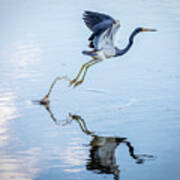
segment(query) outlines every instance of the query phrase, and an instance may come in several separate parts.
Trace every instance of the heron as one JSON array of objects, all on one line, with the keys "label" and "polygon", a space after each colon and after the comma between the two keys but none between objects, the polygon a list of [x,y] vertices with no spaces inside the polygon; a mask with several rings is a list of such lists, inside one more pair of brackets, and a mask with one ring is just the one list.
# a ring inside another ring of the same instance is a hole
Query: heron
[{"label": "heron", "polygon": [[[92,33],[88,40],[89,40],[89,48],[91,48],[91,50],[87,51],[88,50],[82,51],[82,54],[89,56],[93,59],[87,62],[88,63],[83,64],[79,72],[76,77],[72,80],[70,81],[70,85],[72,85],[75,87],[81,84],[84,80],[88,69],[95,64],[96,64],[103,61],[104,59],[108,59],[108,58],[121,56],[128,52],[128,51],[131,47],[133,45],[135,36],[141,32],[155,32],[156,30],[157,29],[152,29],[140,27],[135,28],[134,30],[131,34],[129,38],[129,41],[126,47],[123,49],[118,48],[114,43],[115,35],[120,27],[120,23],[119,20],[115,20],[114,18],[106,14],[97,12],[89,11],[84,11],[83,15],[83,19],[86,25],[92,32]],[[82,73],[84,69],[84,72],[81,79],[79,81],[79,78]]]}]

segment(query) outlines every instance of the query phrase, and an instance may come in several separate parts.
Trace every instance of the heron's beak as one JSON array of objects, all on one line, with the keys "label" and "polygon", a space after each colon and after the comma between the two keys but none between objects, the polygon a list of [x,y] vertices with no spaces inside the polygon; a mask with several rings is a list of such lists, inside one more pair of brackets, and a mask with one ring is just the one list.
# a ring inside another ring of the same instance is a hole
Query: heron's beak
[{"label": "heron's beak", "polygon": [[142,28],[142,32],[156,32],[158,30],[154,29]]}]

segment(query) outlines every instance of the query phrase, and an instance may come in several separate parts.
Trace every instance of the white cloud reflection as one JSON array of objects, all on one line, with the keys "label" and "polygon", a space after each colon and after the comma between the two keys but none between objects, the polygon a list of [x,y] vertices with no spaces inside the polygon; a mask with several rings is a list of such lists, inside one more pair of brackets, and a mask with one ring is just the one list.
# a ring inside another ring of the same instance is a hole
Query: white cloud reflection
[{"label": "white cloud reflection", "polygon": [[15,96],[12,92],[5,92],[0,94],[0,147],[1,147],[7,143],[8,137],[8,121],[18,116],[17,114],[17,110],[14,104]]},{"label": "white cloud reflection", "polygon": [[[11,142],[12,140],[11,135],[12,137],[12,132],[11,127],[9,121],[10,121],[20,116],[19,115],[16,105],[15,107],[15,102],[16,96],[11,91],[7,90],[7,91],[0,94],[0,158],[0,179],[4,179],[4,180],[8,179],[21,180],[30,180],[38,171],[38,170],[35,165],[36,165],[38,159],[39,153],[39,149],[36,148],[32,148],[28,150],[21,152],[15,152],[17,151],[11,149],[13,145]],[[27,154],[29,155],[24,155]]]},{"label": "white cloud reflection", "polygon": [[[38,148],[31,148],[29,150],[9,155],[7,153],[3,153],[0,151],[1,158],[0,165],[1,174],[0,175],[0,179],[6,179],[25,180],[31,180],[39,172],[39,168],[36,167],[36,166],[40,152]],[[29,156],[25,155],[23,154],[29,154]]]},{"label": "white cloud reflection", "polygon": [[79,172],[84,170],[84,165],[86,162],[87,154],[86,150],[82,147],[82,142],[81,144],[82,139],[78,138],[72,138],[70,142],[68,144],[64,152],[62,157],[64,162],[64,163],[68,166],[64,168],[64,171],[67,172],[74,173]]}]

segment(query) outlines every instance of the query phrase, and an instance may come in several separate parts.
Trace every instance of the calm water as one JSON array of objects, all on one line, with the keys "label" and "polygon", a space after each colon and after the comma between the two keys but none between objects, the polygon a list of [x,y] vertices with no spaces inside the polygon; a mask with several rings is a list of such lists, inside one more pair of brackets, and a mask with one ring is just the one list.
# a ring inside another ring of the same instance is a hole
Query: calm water
[{"label": "calm water", "polygon": [[[49,0],[44,1],[2,0],[0,4],[0,130],[0,180],[55,180],[59,179],[68,180],[116,179],[129,180],[135,179],[142,180],[176,180],[180,179],[180,75],[180,1],[153,0],[147,1],[128,1],[124,0],[114,1],[105,0],[95,1],[71,0],[67,1]],[[83,10],[92,10],[107,13],[120,20],[121,28],[117,35],[117,45],[124,47],[128,40],[129,35],[135,27],[141,26],[159,29],[157,33],[143,33],[137,36],[132,49],[124,56],[108,60],[96,65],[90,69],[84,83],[76,89],[71,88],[64,82],[58,82],[50,98],[50,106],[45,107],[33,103],[32,101],[40,99],[46,94],[51,83],[56,76],[67,75],[72,78],[76,75],[81,65],[90,59],[81,54],[82,50],[87,49],[87,39],[90,33],[81,19]]]}]

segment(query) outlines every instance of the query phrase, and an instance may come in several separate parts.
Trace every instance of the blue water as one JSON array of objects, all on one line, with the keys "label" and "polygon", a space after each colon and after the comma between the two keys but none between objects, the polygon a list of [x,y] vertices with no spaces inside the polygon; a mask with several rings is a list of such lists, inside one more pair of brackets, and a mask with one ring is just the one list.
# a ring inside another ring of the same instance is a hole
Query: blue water
[{"label": "blue water", "polygon": [[[35,180],[54,180],[58,179],[69,180],[115,179],[130,180],[134,179],[143,180],[178,180],[180,176],[180,161],[179,157],[180,145],[180,61],[180,5],[179,1],[157,1],[153,0],[147,1],[128,1],[122,0],[113,2],[108,0],[94,1],[71,0],[67,1],[50,0],[42,1],[5,0],[0,2],[0,138],[0,179]],[[121,27],[116,37],[116,44],[121,48],[125,47],[130,33],[138,26],[158,29],[157,33],[142,33],[136,37],[134,45],[127,54],[121,57],[113,58],[100,63],[89,69],[87,76],[83,84],[76,88],[70,88],[66,82],[57,82],[50,97],[50,104],[47,108],[32,102],[36,100],[40,100],[47,92],[51,83],[56,76],[68,75],[71,79],[76,75],[82,64],[91,59],[81,54],[82,50],[88,49],[88,39],[90,32],[82,20],[82,14],[84,10],[91,10],[106,13],[120,20]]]}]

